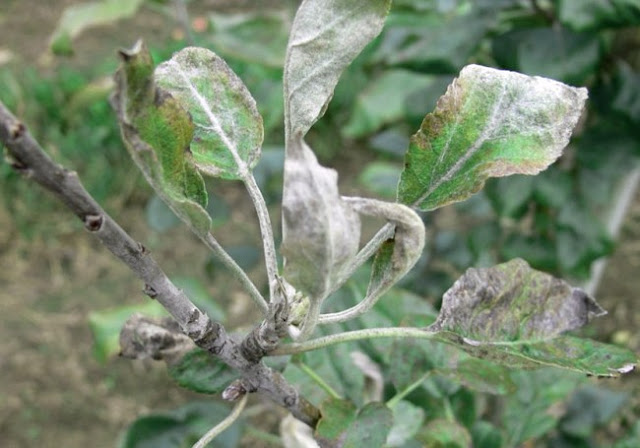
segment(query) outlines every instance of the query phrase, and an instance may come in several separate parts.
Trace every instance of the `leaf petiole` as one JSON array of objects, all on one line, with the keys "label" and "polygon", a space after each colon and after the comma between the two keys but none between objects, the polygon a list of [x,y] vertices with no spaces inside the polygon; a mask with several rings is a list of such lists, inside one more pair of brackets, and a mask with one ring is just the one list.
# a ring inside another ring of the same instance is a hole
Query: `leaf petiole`
[{"label": "leaf petiole", "polygon": [[340,400],[343,398],[328,384],[319,376],[315,372],[315,371],[308,366],[302,362],[297,362],[298,367],[317,384],[324,390],[333,398]]},{"label": "leaf petiole", "polygon": [[408,395],[421,385],[428,377],[432,375],[434,371],[432,370],[422,375],[420,378],[395,395],[395,396],[388,400],[386,404],[390,408],[394,407],[402,400]]}]

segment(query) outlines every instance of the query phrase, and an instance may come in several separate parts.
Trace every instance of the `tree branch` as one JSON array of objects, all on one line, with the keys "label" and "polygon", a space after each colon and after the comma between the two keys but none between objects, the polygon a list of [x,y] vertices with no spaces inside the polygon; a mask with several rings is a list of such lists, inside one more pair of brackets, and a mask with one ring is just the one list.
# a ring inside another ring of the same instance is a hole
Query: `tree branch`
[{"label": "tree branch", "polygon": [[118,258],[145,282],[145,293],[160,302],[180,325],[182,329],[195,343],[240,372],[247,392],[259,392],[287,409],[297,418],[314,428],[320,417],[319,410],[308,402],[277,372],[269,368],[261,362],[248,361],[240,350],[240,344],[228,335],[221,324],[212,320],[192,303],[185,293],[174,285],[143,245],[132,239],[99,205],[85,189],[75,173],[57,164],[47,155],[21,122],[0,101],[0,140],[7,148],[12,167],[50,191],[84,222],[85,228],[94,235]]}]

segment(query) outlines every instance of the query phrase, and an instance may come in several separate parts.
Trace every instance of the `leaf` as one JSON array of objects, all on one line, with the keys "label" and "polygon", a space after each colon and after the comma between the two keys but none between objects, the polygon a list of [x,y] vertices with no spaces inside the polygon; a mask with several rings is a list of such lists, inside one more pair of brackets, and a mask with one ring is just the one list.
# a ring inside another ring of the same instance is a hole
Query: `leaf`
[{"label": "leaf", "polygon": [[378,77],[371,81],[363,91],[358,95],[349,120],[342,130],[343,135],[353,138],[366,136],[378,130],[382,127],[405,118],[407,111],[406,102],[412,95],[434,83],[435,77],[398,69],[385,71]]},{"label": "leaf", "polygon": [[300,150],[286,157],[282,208],[283,224],[283,239],[281,252],[285,258],[284,271],[285,278],[297,289],[309,295],[315,300],[323,300],[331,289],[344,265],[349,262],[357,252],[360,238],[360,220],[358,215],[349,204],[342,200],[337,187],[337,173],[333,170],[320,166],[312,151],[301,141]]},{"label": "leaf", "polygon": [[383,32],[378,46],[372,58],[372,62],[386,65],[407,67],[421,72],[438,73],[455,73],[472,57],[488,30],[496,22],[491,13],[487,14],[472,5],[468,8],[458,8],[462,12],[454,11],[434,11],[436,5],[431,5],[422,11],[405,11],[395,8],[389,16],[386,28]]},{"label": "leaf", "polygon": [[398,196],[399,201],[426,211],[465,199],[481,189],[486,179],[514,174],[536,174],[558,158],[568,142],[572,130],[581,114],[587,95],[586,89],[573,88],[552,80],[503,71],[471,64],[464,68],[440,99],[434,112],[426,116],[419,131],[412,137],[410,147],[405,159],[405,168],[400,181]]},{"label": "leaf", "polygon": [[255,101],[242,82],[221,58],[209,50],[202,48],[188,47],[175,54],[172,59],[159,65],[154,74],[158,86],[171,93],[190,114],[195,126],[191,149],[194,161],[200,171],[206,174],[227,179],[244,179],[258,161],[263,137],[262,119],[257,109]]},{"label": "leaf", "polygon": [[185,354],[176,364],[169,366],[169,374],[180,386],[198,393],[213,394],[217,394],[221,392],[233,381],[239,377],[238,373],[221,361],[202,349],[197,348]]},{"label": "leaf", "polygon": [[122,65],[116,74],[116,90],[112,98],[112,103],[117,113],[123,139],[131,156],[155,191],[168,206],[200,236],[207,235],[211,226],[211,220],[205,209],[208,201],[204,183],[193,162],[189,146],[193,136],[193,125],[190,116],[172,96],[155,85],[153,78],[153,62],[146,46],[140,41],[131,50],[121,51]]},{"label": "leaf", "polygon": [[123,306],[108,310],[98,311],[94,311],[89,314],[89,324],[94,340],[93,355],[99,362],[104,363],[111,357],[117,355],[120,351],[120,347],[119,338],[121,329],[126,321],[135,313],[141,313],[153,317],[163,317],[168,315],[164,307],[157,302],[148,300],[139,304]]},{"label": "leaf", "polygon": [[488,269],[470,269],[445,293],[440,314],[437,320],[428,330],[438,332],[437,339],[461,347],[474,356],[486,358],[511,367],[530,367],[538,365],[549,365],[594,375],[615,376],[633,370],[637,360],[633,353],[625,349],[571,336],[559,336],[564,332],[578,328],[587,323],[592,317],[604,314],[604,310],[585,292],[547,274],[531,269],[525,261],[517,259]]},{"label": "leaf", "polygon": [[280,69],[284,64],[288,35],[289,18],[285,11],[258,11],[248,13],[224,14],[213,13],[208,16],[213,29],[211,44],[213,48],[224,57],[242,60],[254,64],[259,64]]},{"label": "leaf", "polygon": [[401,168],[395,163],[379,161],[380,162],[372,162],[366,165],[366,166],[358,178],[360,183],[369,190],[379,195],[389,199],[394,199],[397,193],[397,187],[401,172]]},{"label": "leaf", "polygon": [[332,0],[328,2],[319,0],[304,0],[297,11],[291,31],[286,55],[284,73],[285,125],[287,135],[293,138],[303,137],[326,109],[341,73],[373,38],[380,33],[390,6],[390,0]]},{"label": "leaf", "polygon": [[50,39],[50,48],[55,54],[66,55],[73,55],[72,40],[80,34],[83,30],[100,25],[108,24],[122,19],[131,17],[138,11],[144,0],[102,0],[104,1],[88,2],[70,6],[65,9],[59,22]]},{"label": "leaf", "polygon": [[392,409],[393,417],[393,425],[388,435],[386,443],[390,447],[401,447],[416,435],[421,427],[425,418],[425,413],[423,409],[407,401],[402,400],[395,405]]},{"label": "leaf", "polygon": [[422,430],[419,439],[423,444],[423,448],[471,448],[472,444],[471,437],[465,427],[454,421],[450,421],[442,419],[437,419],[429,422]]},{"label": "leaf", "polygon": [[356,416],[357,409],[354,404],[349,401],[334,398],[330,398],[321,404],[320,408],[322,417],[318,423],[315,434],[319,438],[329,440],[337,440],[346,430],[354,420]]},{"label": "leaf", "polygon": [[629,398],[627,392],[619,392],[589,385],[585,385],[576,390],[570,399],[567,406],[567,411],[560,424],[562,431],[574,437],[587,438],[591,436],[597,425],[603,425],[609,421]]},{"label": "leaf", "polygon": [[[225,418],[230,413],[230,409],[221,403],[209,402],[193,402],[171,412],[152,414],[139,418],[128,427],[118,444],[118,448],[182,448],[186,446],[191,446],[214,425]],[[239,419],[232,426],[216,437],[216,447],[225,448],[237,448],[241,435],[242,423]]]},{"label": "leaf", "polygon": [[524,371],[514,371],[512,377],[517,385],[516,393],[505,397],[502,424],[505,434],[505,447],[522,446],[526,441],[539,438],[548,432],[555,428],[562,414],[557,410],[562,408],[562,403],[580,383],[585,381],[585,377],[555,369],[541,369],[532,372]]},{"label": "leaf", "polygon": [[463,358],[452,367],[448,369],[436,369],[437,374],[455,381],[477,392],[503,395],[514,391],[516,386],[511,379],[509,371],[503,367],[482,359],[472,358]]},{"label": "leaf", "polygon": [[180,223],[180,220],[162,200],[155,194],[147,203],[145,210],[145,215],[147,223],[152,230],[162,233],[176,226]]},{"label": "leaf", "polygon": [[520,72],[530,75],[536,75],[558,80],[566,83],[579,85],[585,83],[596,71],[601,58],[601,38],[593,33],[577,33],[562,27],[550,27],[548,28],[518,29],[510,31],[495,38],[492,43],[492,52],[497,61],[503,68]]},{"label": "leaf", "polygon": [[559,0],[558,15],[561,23],[573,29],[580,30],[591,30],[614,27],[637,26],[640,22],[640,4],[635,0],[611,0],[607,1],[595,0]]},{"label": "leaf", "polygon": [[355,419],[346,432],[345,440],[343,448],[359,448],[364,446],[372,448],[383,448],[393,423],[393,418],[391,410],[383,403],[372,402],[366,405],[358,411]]},{"label": "leaf", "polygon": [[607,314],[596,301],[583,291],[540,271],[534,271],[523,259],[516,259],[491,268],[481,269],[470,268],[445,294],[438,319],[430,328],[435,331],[449,331],[459,334],[466,339],[479,342],[544,341],[565,332],[584,326],[591,318]]},{"label": "leaf", "polygon": [[503,438],[501,432],[492,424],[486,421],[479,420],[474,423],[471,429],[471,435],[474,448],[499,448],[503,446]]}]

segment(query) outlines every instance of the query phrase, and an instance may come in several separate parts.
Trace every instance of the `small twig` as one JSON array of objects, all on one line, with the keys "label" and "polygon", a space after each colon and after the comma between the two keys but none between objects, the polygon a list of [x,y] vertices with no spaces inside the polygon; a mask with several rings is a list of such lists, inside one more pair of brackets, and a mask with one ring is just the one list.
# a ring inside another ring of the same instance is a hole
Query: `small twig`
[{"label": "small twig", "polygon": [[243,286],[255,303],[260,309],[264,316],[268,311],[268,305],[265,299],[246,273],[224,249],[210,232],[203,241],[214,254],[230,271]]},{"label": "small twig", "polygon": [[300,369],[319,386],[324,390],[333,398],[340,400],[343,398],[328,384],[312,369],[303,362],[298,362],[297,364]]},{"label": "small twig", "polygon": [[239,417],[247,402],[249,394],[245,394],[235,406],[230,414],[224,419],[210,430],[199,440],[193,445],[193,448],[204,448],[216,437],[231,426]]},{"label": "small twig", "polygon": [[263,196],[252,174],[249,171],[243,180],[256,211],[260,226],[261,234],[263,245],[265,261],[269,284],[270,302],[272,302],[278,298],[275,289],[277,285],[278,267],[275,246],[275,242],[270,218],[267,206]]},{"label": "small twig", "polygon": [[366,339],[383,338],[405,338],[432,339],[438,333],[418,328],[400,327],[393,328],[375,328],[351,331],[326,336],[298,343],[284,344],[270,354],[274,356],[285,355],[290,355],[307,352],[342,343]]},{"label": "small twig", "polygon": [[402,400],[408,395],[421,385],[426,379],[435,372],[431,370],[424,374],[417,380],[411,384],[401,391],[400,391],[393,397],[386,402],[387,406],[392,409]]}]

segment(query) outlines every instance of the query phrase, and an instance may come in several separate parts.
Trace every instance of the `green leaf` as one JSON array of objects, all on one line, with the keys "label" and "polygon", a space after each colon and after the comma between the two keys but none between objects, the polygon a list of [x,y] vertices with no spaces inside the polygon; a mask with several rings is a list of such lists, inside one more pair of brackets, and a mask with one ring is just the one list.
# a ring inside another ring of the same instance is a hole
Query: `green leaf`
[{"label": "green leaf", "polygon": [[585,377],[555,369],[542,369],[531,372],[525,371],[513,372],[512,377],[517,385],[516,393],[505,397],[502,423],[505,433],[505,446],[522,446],[526,441],[539,438],[556,427],[561,416],[557,409],[562,406],[561,403],[580,383],[585,381]]},{"label": "green leaf", "polygon": [[346,431],[345,440],[341,448],[359,448],[364,446],[372,448],[381,448],[384,446],[393,423],[393,416],[391,410],[383,403],[378,403],[374,402],[366,405],[358,411],[355,419]]},{"label": "green leaf", "polygon": [[435,77],[398,69],[386,71],[380,76],[371,81],[363,91],[357,97],[350,119],[342,130],[343,134],[348,137],[354,138],[366,136],[378,130],[384,126],[403,119],[407,114],[406,101],[418,91],[426,88],[434,83]]},{"label": "green leaf", "polygon": [[285,125],[287,135],[293,138],[303,137],[324,112],[330,100],[341,73],[373,38],[380,33],[390,6],[390,0],[333,0],[329,2],[318,0],[304,0],[300,6],[296,14],[289,38],[284,71]]},{"label": "green leaf", "polygon": [[193,136],[194,127],[189,114],[170,94],[156,86],[153,77],[153,62],[146,46],[140,41],[130,50],[120,52],[123,62],[116,75],[116,91],[112,99],[112,103],[117,113],[123,139],[132,157],[158,195],[172,210],[200,236],[207,235],[211,226],[211,220],[205,209],[208,201],[204,183],[194,164],[189,146]]},{"label": "green leaf", "polygon": [[224,14],[213,13],[208,16],[213,30],[211,41],[212,48],[224,57],[242,60],[254,64],[259,64],[275,68],[281,68],[284,64],[285,55],[288,36],[289,18],[285,11],[258,11],[248,13]]},{"label": "green leaf", "polygon": [[392,409],[393,417],[393,425],[388,435],[386,443],[390,447],[401,447],[418,433],[425,419],[425,413],[423,409],[407,401],[402,400],[395,405]]},{"label": "green leaf", "polygon": [[164,307],[155,301],[147,300],[140,304],[124,306],[108,310],[98,311],[94,311],[89,314],[89,324],[94,340],[93,355],[99,362],[104,363],[111,357],[117,355],[120,351],[120,344],[119,342],[120,332],[125,322],[135,313],[140,313],[152,317],[163,317],[168,315]]},{"label": "green leaf", "polygon": [[221,392],[233,381],[239,377],[238,373],[221,361],[202,349],[196,348],[186,354],[176,363],[169,367],[169,374],[180,386],[199,393],[212,394],[217,394]]},{"label": "green leaf", "polygon": [[471,436],[463,426],[456,422],[442,419],[430,421],[422,430],[419,439],[423,444],[423,448],[472,448],[472,443]]},{"label": "green leaf", "polygon": [[571,84],[580,85],[586,82],[596,70],[601,58],[601,45],[600,38],[592,33],[577,33],[562,27],[551,27],[547,28],[521,29],[513,30],[495,38],[492,44],[493,54],[497,61],[503,68],[520,72],[530,75],[535,75],[547,77]]},{"label": "green leaf", "polygon": [[72,40],[80,34],[83,30],[100,25],[107,24],[126,18],[132,17],[138,11],[144,0],[102,0],[104,1],[89,2],[73,5],[66,8],[55,30],[50,38],[50,46],[52,51],[56,54],[69,55],[73,53]]},{"label": "green leaf", "polygon": [[[182,448],[191,446],[213,426],[228,416],[230,409],[221,403],[209,402],[192,402],[183,407],[171,412],[153,414],[139,418],[128,427],[118,444],[118,448]],[[238,446],[243,425],[241,421],[237,421],[215,439],[215,446],[221,448],[234,448]]]},{"label": "green leaf", "polygon": [[631,351],[614,346],[570,336],[559,336],[564,332],[581,327],[593,317],[605,314],[604,310],[585,292],[547,274],[531,269],[525,261],[518,259],[487,269],[470,269],[445,293],[439,318],[428,330],[438,332],[438,339],[460,347],[474,356],[490,359],[507,366],[516,367],[530,367],[538,365],[548,365],[599,376],[616,376],[634,369],[637,359]]},{"label": "green leaf", "polygon": [[586,89],[576,89],[548,79],[527,76],[516,73],[497,70],[471,64],[464,68],[439,101],[435,111],[426,116],[419,131],[412,137],[399,187],[398,201],[425,210],[430,210],[465,199],[482,188],[486,178],[515,174],[537,174],[560,156],[581,113],[587,96]]},{"label": "green leaf", "polygon": [[473,390],[478,392],[505,395],[514,391],[516,386],[511,379],[509,371],[503,367],[482,359],[472,358],[465,358],[456,363],[455,367],[448,369],[436,369],[438,375],[443,376],[464,385]]},{"label": "green leaf", "polygon": [[585,385],[575,391],[568,403],[567,407],[567,411],[561,422],[560,426],[563,432],[575,437],[590,438],[597,425],[602,425],[608,422],[629,398],[628,393],[624,392],[619,392],[589,385]]},{"label": "green leaf", "polygon": [[387,65],[408,67],[422,72],[439,73],[455,73],[465,64],[477,49],[488,29],[495,21],[491,14],[485,14],[473,7],[443,12],[434,10],[434,6],[423,7],[423,11],[403,11],[395,7],[389,17],[386,28],[383,32],[378,46],[372,58],[373,62]]},{"label": "green leaf", "polygon": [[180,223],[180,220],[162,200],[159,196],[155,195],[147,202],[145,209],[145,215],[147,223],[152,230],[162,233],[176,226]]},{"label": "green leaf", "polygon": [[359,176],[358,181],[369,190],[387,199],[394,199],[397,193],[397,187],[401,172],[401,168],[395,163],[379,161],[381,162],[372,162],[367,165]]},{"label": "green leaf", "polygon": [[492,423],[480,420],[474,423],[471,429],[471,435],[474,448],[499,448],[503,446],[503,438],[501,432]]},{"label": "green leaf", "polygon": [[175,54],[172,59],[159,65],[153,75],[159,87],[171,93],[190,114],[193,120],[195,127],[191,149],[194,161],[199,170],[206,174],[227,179],[244,179],[258,161],[263,138],[262,118],[258,112],[255,101],[243,83],[219,56],[207,49],[190,47]]},{"label": "green leaf", "polygon": [[315,432],[316,437],[330,441],[336,441],[344,433],[354,420],[356,416],[357,409],[354,404],[349,401],[332,398],[330,398],[321,404],[320,408],[322,415]]},{"label": "green leaf", "polygon": [[571,28],[578,30],[591,30],[614,27],[636,26],[640,24],[640,4],[635,0],[610,0],[606,1],[596,0],[559,0],[558,11],[559,18],[562,23]]},{"label": "green leaf", "polygon": [[500,216],[513,217],[520,217],[526,211],[528,203],[534,191],[535,177],[523,175],[514,175],[513,177],[492,179],[486,185],[485,191],[494,209]]}]

